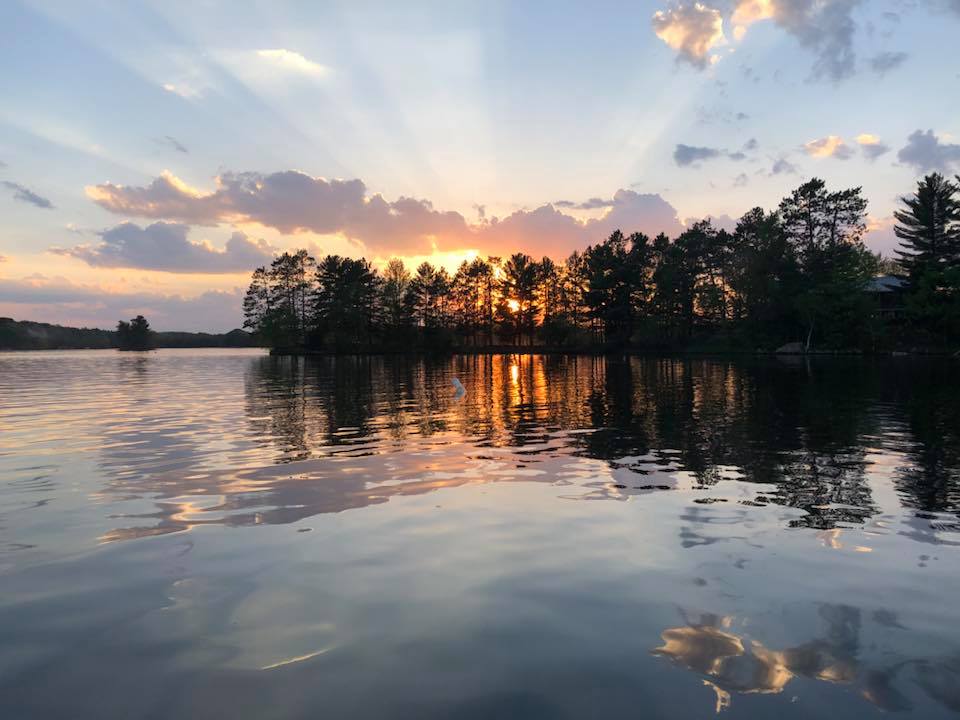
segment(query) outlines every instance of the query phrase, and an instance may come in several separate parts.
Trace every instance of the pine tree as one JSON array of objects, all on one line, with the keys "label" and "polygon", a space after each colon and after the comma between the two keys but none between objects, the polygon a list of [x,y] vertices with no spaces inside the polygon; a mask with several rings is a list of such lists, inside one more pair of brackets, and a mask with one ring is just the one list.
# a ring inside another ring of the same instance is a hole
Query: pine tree
[{"label": "pine tree", "polygon": [[937,173],[931,173],[918,182],[915,195],[901,199],[904,208],[893,213],[898,223],[894,229],[896,235],[903,241],[897,253],[901,264],[909,273],[915,283],[923,272],[956,264],[960,261],[960,202],[957,198],[958,186]]}]

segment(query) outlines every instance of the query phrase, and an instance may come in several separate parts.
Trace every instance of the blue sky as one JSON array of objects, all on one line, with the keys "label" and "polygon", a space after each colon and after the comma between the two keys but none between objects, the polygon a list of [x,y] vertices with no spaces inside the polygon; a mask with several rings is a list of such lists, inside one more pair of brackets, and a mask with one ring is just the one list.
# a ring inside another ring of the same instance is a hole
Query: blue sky
[{"label": "blue sky", "polygon": [[286,247],[416,262],[426,256],[452,266],[468,255],[522,251],[560,257],[614,229],[678,232],[686,221],[710,215],[727,225],[755,205],[771,208],[804,179],[818,175],[837,188],[861,185],[870,203],[871,247],[892,248],[891,214],[901,196],[928,170],[960,171],[960,68],[948,61],[960,30],[960,1],[740,0],[689,2],[212,2],[8,2],[0,13],[0,315],[106,327],[136,312],[145,312],[158,328],[228,329],[240,323],[239,297],[251,269]]}]

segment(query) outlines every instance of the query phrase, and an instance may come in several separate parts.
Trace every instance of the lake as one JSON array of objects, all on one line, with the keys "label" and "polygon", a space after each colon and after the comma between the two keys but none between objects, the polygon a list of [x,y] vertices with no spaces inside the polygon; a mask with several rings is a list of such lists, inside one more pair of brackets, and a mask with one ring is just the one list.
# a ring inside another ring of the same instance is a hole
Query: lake
[{"label": "lake", "polygon": [[960,362],[946,360],[667,359],[614,357],[514,356],[275,358],[245,350],[165,350],[143,354],[94,351],[0,354],[0,717],[7,718],[648,718],[861,718],[893,713],[922,718],[955,717],[960,708]]}]

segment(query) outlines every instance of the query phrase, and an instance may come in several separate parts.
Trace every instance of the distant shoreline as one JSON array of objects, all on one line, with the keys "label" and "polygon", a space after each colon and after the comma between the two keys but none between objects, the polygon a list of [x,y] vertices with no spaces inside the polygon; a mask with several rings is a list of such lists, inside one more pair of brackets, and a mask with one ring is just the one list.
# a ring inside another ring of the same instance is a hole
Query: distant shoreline
[{"label": "distant shoreline", "polygon": [[762,357],[797,358],[959,358],[958,353],[947,351],[891,351],[865,352],[854,350],[812,350],[808,352],[786,352],[751,350],[724,350],[670,349],[656,350],[632,348],[578,348],[519,346],[492,346],[473,348],[451,348],[443,351],[416,349],[411,350],[364,348],[335,350],[311,349],[289,349],[275,348],[269,350],[269,355],[279,357],[329,357],[367,355],[403,356],[441,355],[445,356],[484,355],[527,355],[612,356],[621,355],[637,357],[668,357],[687,356],[710,357]]}]

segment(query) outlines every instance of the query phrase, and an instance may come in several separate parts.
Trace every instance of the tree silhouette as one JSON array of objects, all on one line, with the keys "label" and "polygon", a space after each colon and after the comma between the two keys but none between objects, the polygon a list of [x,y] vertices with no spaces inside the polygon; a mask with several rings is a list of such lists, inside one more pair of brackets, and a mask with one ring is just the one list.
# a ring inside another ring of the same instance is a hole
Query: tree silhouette
[{"label": "tree silhouette", "polygon": [[[462,262],[451,278],[446,269],[424,261],[411,276],[400,259],[392,259],[379,273],[368,261],[329,255],[317,262],[304,250],[278,256],[271,265],[254,271],[244,302],[245,326],[266,346],[284,349],[378,349],[397,350],[516,345],[595,349],[775,349],[785,342],[802,341],[808,349],[874,349],[915,342],[941,347],[960,336],[960,264],[957,260],[957,209],[935,210],[953,202],[956,185],[932,175],[920,183],[917,194],[898,215],[898,227],[913,274],[908,295],[899,301],[900,317],[883,316],[867,291],[873,276],[902,268],[892,260],[881,261],[864,247],[866,203],[859,188],[834,191],[816,177],[797,188],[771,212],[755,207],[741,218],[734,233],[716,229],[709,220],[691,224],[675,238],[616,232],[559,262],[518,252],[506,258],[476,258]],[[903,322],[904,311],[914,322]]]},{"label": "tree silhouette", "polygon": [[138,315],[130,321],[119,321],[117,326],[118,344],[120,350],[131,351],[139,351],[150,350],[155,347],[155,334],[150,328],[149,323],[143,315]]},{"label": "tree silhouette", "polygon": [[897,252],[900,263],[916,282],[922,271],[939,269],[960,262],[960,202],[957,197],[958,186],[938,173],[931,173],[918,182],[915,194],[911,197],[900,198],[904,207],[894,213],[897,223],[894,228],[896,236],[902,240],[901,247]]}]

